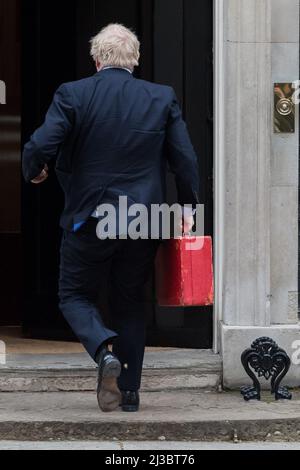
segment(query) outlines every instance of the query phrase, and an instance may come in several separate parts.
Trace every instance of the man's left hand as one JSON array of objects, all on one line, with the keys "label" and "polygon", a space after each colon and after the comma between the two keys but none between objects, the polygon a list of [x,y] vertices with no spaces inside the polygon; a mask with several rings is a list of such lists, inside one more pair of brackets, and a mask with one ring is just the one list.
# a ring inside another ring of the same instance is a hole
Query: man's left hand
[{"label": "man's left hand", "polygon": [[34,184],[40,184],[45,181],[48,177],[48,173],[49,169],[47,163],[44,168],[40,174],[39,176],[32,180],[30,181]]}]

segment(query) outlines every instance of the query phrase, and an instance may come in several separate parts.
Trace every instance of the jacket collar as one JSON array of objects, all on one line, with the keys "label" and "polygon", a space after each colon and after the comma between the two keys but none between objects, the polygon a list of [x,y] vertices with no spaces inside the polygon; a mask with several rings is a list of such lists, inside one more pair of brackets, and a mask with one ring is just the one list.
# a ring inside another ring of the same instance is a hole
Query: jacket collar
[{"label": "jacket collar", "polygon": [[132,72],[129,71],[129,69],[127,69],[119,67],[109,67],[102,69],[98,72],[96,72],[95,76],[110,75],[118,75],[128,77],[128,76],[132,78],[133,76]]}]

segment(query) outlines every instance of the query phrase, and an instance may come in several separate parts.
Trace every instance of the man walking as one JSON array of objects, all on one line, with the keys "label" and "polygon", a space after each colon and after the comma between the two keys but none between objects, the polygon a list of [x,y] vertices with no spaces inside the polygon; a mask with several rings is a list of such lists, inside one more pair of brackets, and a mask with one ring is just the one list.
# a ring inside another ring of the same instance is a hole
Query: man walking
[{"label": "man walking", "polygon": [[[138,203],[150,208],[152,204],[165,203],[165,180],[168,163],[176,178],[179,204],[195,206],[199,201],[198,196],[199,184],[197,159],[188,135],[174,91],[171,87],[156,84],[134,78],[133,71],[138,64],[140,44],[135,34],[121,24],[110,24],[91,40],[91,51],[98,73],[85,79],[61,85],[56,92],[43,124],[32,136],[23,151],[23,173],[27,182],[39,184],[48,178],[49,164],[55,160],[57,177],[65,193],[65,204],[60,223],[63,230],[61,249],[59,288],[60,309],[76,335],[99,367],[97,396],[101,411],[111,411],[121,406],[123,411],[137,411],[139,407],[139,394],[145,345],[145,312],[143,288],[152,270],[159,241],[154,239],[131,239],[118,232],[117,237],[101,239],[97,236],[98,206],[107,202],[118,208],[119,196],[126,196],[130,205]],[[99,292],[99,278],[106,261],[112,262],[109,283],[109,300],[113,329],[109,329],[104,323],[96,303]],[[184,212],[184,231],[190,231],[193,225],[193,214]]]}]

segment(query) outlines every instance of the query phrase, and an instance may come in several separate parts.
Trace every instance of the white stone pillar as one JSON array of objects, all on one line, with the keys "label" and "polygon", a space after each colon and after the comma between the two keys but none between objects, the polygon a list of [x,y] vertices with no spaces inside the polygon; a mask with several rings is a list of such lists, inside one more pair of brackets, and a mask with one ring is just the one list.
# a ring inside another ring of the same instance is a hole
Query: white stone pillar
[{"label": "white stone pillar", "polygon": [[[298,218],[297,214],[298,174],[298,148],[295,144],[299,135],[280,137],[273,135],[273,81],[297,81],[299,74],[298,52],[299,48],[299,1],[271,0],[224,0],[224,111],[223,115],[224,139],[223,186],[224,206],[222,241],[222,309],[221,338],[224,372],[224,386],[235,387],[248,382],[240,362],[240,355],[258,336],[271,336],[292,355],[294,342],[300,339],[300,328],[294,305],[297,288],[297,252]],[[293,365],[287,379],[288,384],[300,386],[300,366]],[[292,60],[287,58],[293,50]],[[283,155],[284,160],[280,160],[279,153]],[[283,163],[288,160],[287,166]]]},{"label": "white stone pillar", "polygon": [[[297,131],[295,134],[273,134],[272,139],[271,168],[271,298],[271,320],[273,324],[293,324],[298,322],[298,262],[297,258],[298,242],[298,192],[299,170],[299,135]],[[299,78],[299,0],[272,0],[272,82],[291,82]],[[297,116],[296,129],[299,129],[298,110],[297,106]]]}]

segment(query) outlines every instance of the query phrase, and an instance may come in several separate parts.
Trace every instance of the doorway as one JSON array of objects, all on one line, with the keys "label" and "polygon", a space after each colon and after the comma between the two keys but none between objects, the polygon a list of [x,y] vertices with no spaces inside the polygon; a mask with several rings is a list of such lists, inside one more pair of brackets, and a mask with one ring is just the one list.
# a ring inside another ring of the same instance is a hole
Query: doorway
[{"label": "doorway", "polygon": [[[199,157],[201,188],[200,198],[205,207],[205,235],[213,235],[213,115],[212,27],[213,21],[212,0],[163,0],[77,0],[67,1],[27,0],[22,5],[22,138],[23,144],[37,126],[41,124],[56,88],[63,82],[75,80],[95,73],[93,64],[89,54],[89,39],[105,25],[111,22],[118,22],[132,28],[137,32],[142,44],[141,63],[134,75],[140,78],[173,86],[179,99],[195,149]],[[63,339],[74,338],[58,309],[57,287],[60,239],[59,218],[63,203],[63,195],[55,178],[49,178],[46,184],[38,188],[22,183],[22,234],[24,258],[24,306],[22,322],[25,334],[32,337]],[[150,301],[156,297],[150,282],[147,330],[147,345],[208,349],[212,347],[212,307],[203,307],[179,309],[160,308]],[[168,202],[176,202],[176,195],[174,180],[171,173],[168,177]],[[104,298],[102,308],[106,310]]]}]

